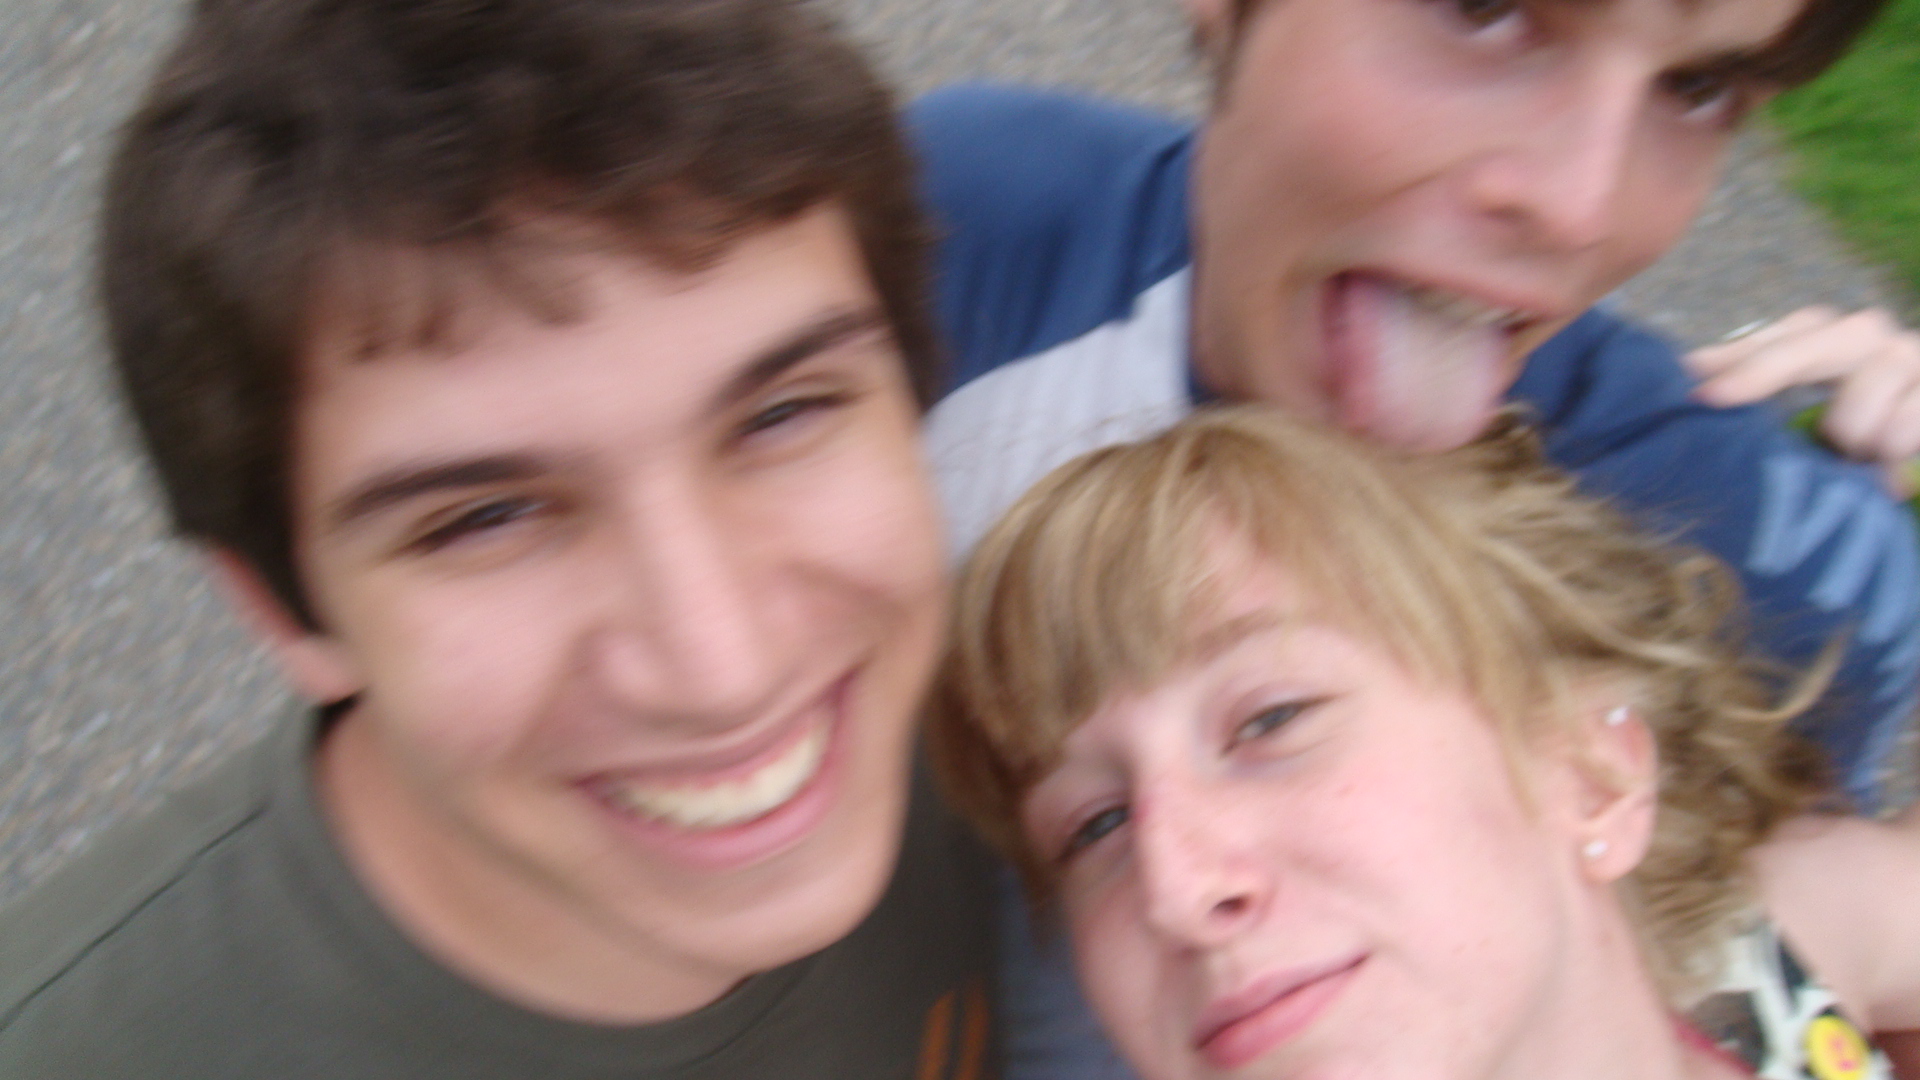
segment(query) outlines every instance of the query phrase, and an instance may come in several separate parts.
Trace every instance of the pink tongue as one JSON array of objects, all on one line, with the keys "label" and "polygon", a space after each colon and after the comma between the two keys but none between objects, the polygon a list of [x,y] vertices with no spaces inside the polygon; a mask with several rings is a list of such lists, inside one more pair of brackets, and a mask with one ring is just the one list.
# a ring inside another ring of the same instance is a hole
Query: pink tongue
[{"label": "pink tongue", "polygon": [[1496,325],[1472,326],[1417,304],[1405,290],[1377,278],[1352,275],[1333,281],[1329,309],[1330,358],[1334,366],[1334,391],[1342,425],[1390,445],[1417,451],[1440,451],[1466,444],[1484,428],[1507,386],[1507,334]]}]

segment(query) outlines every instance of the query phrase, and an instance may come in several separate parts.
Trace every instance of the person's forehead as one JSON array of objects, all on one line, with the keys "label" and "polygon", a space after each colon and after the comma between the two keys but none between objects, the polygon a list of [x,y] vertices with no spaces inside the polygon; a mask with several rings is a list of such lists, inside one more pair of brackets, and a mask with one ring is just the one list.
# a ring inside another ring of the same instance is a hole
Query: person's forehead
[{"label": "person's forehead", "polygon": [[477,289],[459,298],[444,339],[362,355],[355,334],[324,335],[304,362],[297,413],[305,474],[324,456],[329,475],[386,472],[425,456],[436,458],[539,452],[549,457],[575,444],[637,446],[650,438],[692,429],[811,355],[884,329],[884,319],[853,247],[837,219],[799,221],[762,237],[746,237],[712,267],[685,273],[622,257],[598,255],[557,267],[569,309],[560,318]]}]

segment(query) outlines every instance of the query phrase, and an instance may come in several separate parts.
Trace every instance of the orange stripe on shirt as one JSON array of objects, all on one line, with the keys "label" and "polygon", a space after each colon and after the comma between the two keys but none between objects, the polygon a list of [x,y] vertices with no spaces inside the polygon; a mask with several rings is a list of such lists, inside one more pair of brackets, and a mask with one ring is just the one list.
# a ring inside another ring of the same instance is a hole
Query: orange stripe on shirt
[{"label": "orange stripe on shirt", "polygon": [[929,1009],[925,1025],[917,1075],[918,1080],[944,1080],[951,1038],[952,1018],[955,994],[949,990]]}]

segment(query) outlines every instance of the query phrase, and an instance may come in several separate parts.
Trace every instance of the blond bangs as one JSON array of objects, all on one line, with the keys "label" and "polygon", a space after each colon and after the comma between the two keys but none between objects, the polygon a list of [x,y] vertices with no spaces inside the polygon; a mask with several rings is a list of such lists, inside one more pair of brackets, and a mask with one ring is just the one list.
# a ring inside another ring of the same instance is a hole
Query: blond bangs
[{"label": "blond bangs", "polygon": [[1452,509],[1490,496],[1471,474],[1393,455],[1261,410],[1223,408],[1147,442],[1102,449],[1064,467],[1032,489],[978,546],[958,589],[954,674],[967,679],[978,723],[1028,768],[1050,769],[1060,742],[1104,700],[1121,691],[1151,687],[1188,657],[1224,586],[1211,578],[1211,544],[1224,535],[1243,536],[1257,555],[1285,567],[1306,593],[1313,617],[1383,641],[1398,660],[1418,674],[1496,700],[1513,698],[1492,674],[1525,657],[1508,646],[1512,617],[1488,579],[1489,557]]}]

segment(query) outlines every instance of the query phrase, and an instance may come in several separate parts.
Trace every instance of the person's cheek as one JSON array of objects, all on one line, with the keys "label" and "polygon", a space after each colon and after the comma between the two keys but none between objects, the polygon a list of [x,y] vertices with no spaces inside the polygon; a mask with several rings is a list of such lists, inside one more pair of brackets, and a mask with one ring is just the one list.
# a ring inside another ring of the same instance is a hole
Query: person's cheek
[{"label": "person's cheek", "polygon": [[1616,280],[1606,285],[1603,294],[1656,261],[1681,239],[1713,190],[1724,165],[1729,148],[1727,138],[1682,131],[1646,137],[1628,167],[1626,206],[1621,217],[1626,224],[1616,246]]},{"label": "person's cheek", "polygon": [[1284,139],[1292,149],[1289,164],[1318,228],[1392,215],[1409,195],[1479,153],[1478,134],[1486,129],[1488,115],[1473,97],[1417,71],[1394,70],[1394,64],[1384,61],[1336,70],[1320,106],[1302,113]]},{"label": "person's cheek", "polygon": [[1153,1075],[1179,1075],[1183,1070],[1178,1052],[1183,1040],[1174,1035],[1180,1024],[1153,946],[1137,908],[1108,890],[1104,896],[1070,898],[1067,906],[1069,930],[1074,942],[1078,977],[1095,1014],[1127,1059],[1148,1066],[1140,1071]]}]

